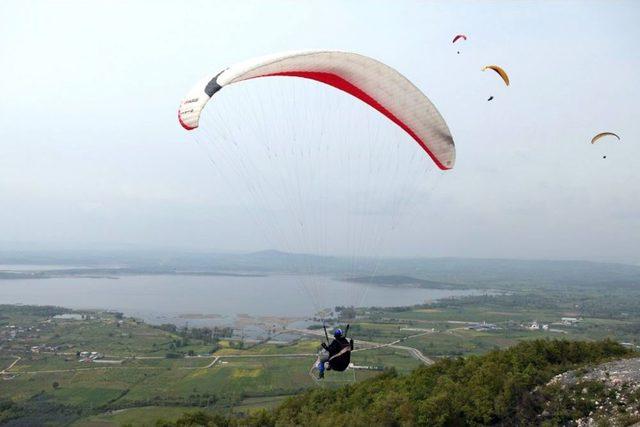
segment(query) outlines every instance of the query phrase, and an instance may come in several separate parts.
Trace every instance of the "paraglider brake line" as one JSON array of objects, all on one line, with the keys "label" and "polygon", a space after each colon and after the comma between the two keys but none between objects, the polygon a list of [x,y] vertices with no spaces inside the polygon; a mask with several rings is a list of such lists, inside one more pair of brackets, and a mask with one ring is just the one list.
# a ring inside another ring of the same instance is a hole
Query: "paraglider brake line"
[{"label": "paraglider brake line", "polygon": [[327,331],[325,321],[326,320],[322,319],[323,327],[326,341],[327,345],[329,344],[329,340]]}]

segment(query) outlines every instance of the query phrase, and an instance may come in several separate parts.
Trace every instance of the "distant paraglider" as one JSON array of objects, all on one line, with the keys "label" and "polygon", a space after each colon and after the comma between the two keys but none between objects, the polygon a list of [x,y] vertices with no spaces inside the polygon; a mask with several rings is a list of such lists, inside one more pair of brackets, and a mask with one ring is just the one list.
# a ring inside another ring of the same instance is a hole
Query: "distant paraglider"
[{"label": "distant paraglider", "polygon": [[617,138],[620,142],[621,138],[616,134],[611,132],[603,132],[596,135],[592,138],[591,143],[592,144],[596,143],[597,141],[606,136],[613,136]]},{"label": "distant paraglider", "polygon": [[[608,136],[612,136],[616,138],[617,138],[619,142],[621,139],[618,135],[612,132],[601,132],[603,133],[599,133],[592,138],[591,143],[591,144],[595,144],[597,142],[601,139]],[[605,155],[603,155],[603,159],[605,159],[608,157]]]},{"label": "distant paraglider", "polygon": [[[452,41],[452,44],[455,44],[457,41],[462,40],[466,41],[467,40],[467,36],[463,34],[459,34],[455,36]],[[457,51],[457,54],[460,54],[460,51]]]},{"label": "distant paraglider", "polygon": [[504,69],[499,66],[495,65],[487,65],[482,68],[482,71],[486,71],[486,70],[490,69],[494,71],[501,77],[507,87],[510,83],[509,77],[505,71]]},{"label": "distant paraglider", "polygon": [[[509,78],[507,74],[504,69],[496,65],[488,65],[483,67],[482,66],[482,71],[487,71],[485,70],[490,69],[496,72],[502,79],[506,86],[509,86],[510,83]],[[487,100],[487,101],[491,101],[495,98],[491,95]]]},{"label": "distant paraglider", "polygon": [[457,34],[453,39],[452,43],[456,43],[457,41],[461,39],[466,41],[467,40],[467,36],[463,34]]}]

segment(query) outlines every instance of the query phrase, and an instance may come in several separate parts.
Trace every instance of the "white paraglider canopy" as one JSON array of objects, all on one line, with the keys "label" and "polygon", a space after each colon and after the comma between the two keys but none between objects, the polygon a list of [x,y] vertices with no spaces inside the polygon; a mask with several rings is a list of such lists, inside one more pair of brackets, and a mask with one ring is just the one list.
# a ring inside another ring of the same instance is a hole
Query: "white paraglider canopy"
[{"label": "white paraglider canopy", "polygon": [[198,127],[202,110],[213,95],[223,87],[238,82],[259,77],[280,76],[300,77],[315,80],[340,89],[358,98],[383,114],[409,134],[428,154],[440,169],[451,169],[455,162],[455,148],[452,136],[445,121],[430,100],[412,83],[396,70],[376,60],[359,54],[337,51],[303,51],[277,54],[248,60],[232,66],[219,73],[204,78],[193,87],[181,103],[178,115],[181,124],[187,131]]}]

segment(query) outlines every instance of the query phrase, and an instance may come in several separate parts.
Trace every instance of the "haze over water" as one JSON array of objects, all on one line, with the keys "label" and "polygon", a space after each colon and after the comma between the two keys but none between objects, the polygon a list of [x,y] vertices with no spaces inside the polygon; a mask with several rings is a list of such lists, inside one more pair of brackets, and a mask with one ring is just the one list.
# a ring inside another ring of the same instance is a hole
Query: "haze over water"
[{"label": "haze over water", "polygon": [[321,298],[312,299],[302,283],[310,279],[301,276],[283,275],[252,277],[155,275],[144,276],[126,276],[118,278],[60,278],[11,280],[3,281],[0,290],[0,304],[21,304],[54,305],[79,309],[112,309],[153,321],[161,316],[171,317],[183,314],[214,314],[229,318],[241,314],[257,316],[304,317],[313,315],[318,309],[354,304],[347,298],[351,295],[361,295],[362,306],[379,306],[384,307],[413,305],[451,296],[467,295],[475,291],[431,289],[414,287],[380,286],[339,281],[324,277],[317,278],[317,288],[322,290]]}]

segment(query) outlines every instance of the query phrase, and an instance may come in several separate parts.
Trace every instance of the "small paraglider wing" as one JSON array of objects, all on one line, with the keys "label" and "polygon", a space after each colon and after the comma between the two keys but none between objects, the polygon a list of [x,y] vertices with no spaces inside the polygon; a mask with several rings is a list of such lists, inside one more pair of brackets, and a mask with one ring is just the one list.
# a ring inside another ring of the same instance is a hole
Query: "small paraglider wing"
[{"label": "small paraglider wing", "polygon": [[302,51],[304,52],[283,53],[249,60],[232,66],[218,74],[203,79],[191,90],[182,102],[178,113],[180,124],[187,130],[195,129],[198,125],[201,112],[211,97],[224,86],[259,77],[282,76],[308,78],[335,87],[354,96],[377,110],[401,128],[419,144],[440,169],[451,169],[455,162],[455,148],[453,139],[446,123],[434,105],[416,86],[396,70],[376,60],[359,54],[336,51]]},{"label": "small paraglider wing", "polygon": [[457,41],[461,39],[466,41],[467,40],[467,36],[463,34],[457,34],[453,39],[452,43],[456,43]]},{"label": "small paraglider wing", "polygon": [[616,134],[611,132],[603,132],[596,135],[592,138],[591,143],[592,144],[596,143],[597,141],[606,136],[613,136],[617,138],[618,140],[622,139]]},{"label": "small paraglider wing", "polygon": [[509,77],[505,71],[504,69],[499,66],[495,65],[487,65],[482,68],[482,71],[486,71],[486,70],[490,69],[496,72],[502,79],[507,86],[509,86],[510,82]]}]

